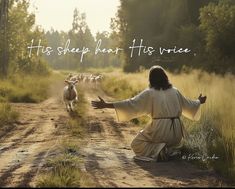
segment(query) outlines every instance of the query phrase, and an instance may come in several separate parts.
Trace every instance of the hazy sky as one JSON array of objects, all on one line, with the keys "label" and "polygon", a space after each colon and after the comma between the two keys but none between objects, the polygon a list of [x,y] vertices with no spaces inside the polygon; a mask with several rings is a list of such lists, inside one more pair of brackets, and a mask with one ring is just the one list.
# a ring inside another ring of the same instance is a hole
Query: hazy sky
[{"label": "hazy sky", "polygon": [[67,31],[72,28],[73,12],[76,7],[80,12],[86,12],[86,19],[87,23],[93,34],[99,31],[110,31],[110,19],[116,15],[117,9],[119,5],[119,0],[31,0],[30,11],[36,13],[36,24],[41,25],[44,29],[48,30],[52,27],[57,30]]}]

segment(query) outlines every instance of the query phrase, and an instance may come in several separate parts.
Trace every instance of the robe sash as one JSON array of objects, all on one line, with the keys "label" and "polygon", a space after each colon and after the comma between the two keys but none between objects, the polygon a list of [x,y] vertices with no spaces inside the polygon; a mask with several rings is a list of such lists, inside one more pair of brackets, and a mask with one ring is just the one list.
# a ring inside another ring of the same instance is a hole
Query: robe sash
[{"label": "robe sash", "polygon": [[183,137],[185,137],[184,133],[186,132],[183,125],[181,120],[180,117],[161,117],[157,118],[151,118],[154,119],[158,119],[156,120],[161,119],[170,119],[171,121],[170,131],[173,127],[174,135],[175,133],[175,126],[176,128],[175,120],[178,119],[180,121],[181,133]]}]

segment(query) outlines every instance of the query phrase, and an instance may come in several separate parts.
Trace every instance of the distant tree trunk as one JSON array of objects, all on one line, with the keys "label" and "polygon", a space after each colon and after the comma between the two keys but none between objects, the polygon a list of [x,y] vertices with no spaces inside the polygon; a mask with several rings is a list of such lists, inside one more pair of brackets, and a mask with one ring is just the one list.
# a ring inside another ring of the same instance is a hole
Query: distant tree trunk
[{"label": "distant tree trunk", "polygon": [[0,41],[1,39],[0,44],[0,69],[1,77],[5,77],[7,76],[8,66],[9,57],[8,48],[7,29],[8,15],[9,0],[0,0]]}]

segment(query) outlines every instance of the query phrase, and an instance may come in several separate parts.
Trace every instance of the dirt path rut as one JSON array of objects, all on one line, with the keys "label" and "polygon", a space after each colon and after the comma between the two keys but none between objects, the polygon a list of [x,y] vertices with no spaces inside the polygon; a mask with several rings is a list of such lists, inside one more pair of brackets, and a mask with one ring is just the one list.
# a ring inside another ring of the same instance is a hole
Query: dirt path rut
[{"label": "dirt path rut", "polygon": [[65,124],[68,116],[64,110],[64,107],[61,101],[58,98],[52,97],[47,100],[39,104],[27,103],[28,104],[22,103],[13,104],[14,109],[20,113],[20,121],[16,127],[0,139],[0,157],[1,161],[0,166],[0,186],[9,187],[17,187],[21,186],[23,187],[34,186],[34,180],[37,176],[37,174],[41,167],[51,148],[58,143],[60,139],[59,137],[55,137],[54,133],[56,129],[59,124]]}]

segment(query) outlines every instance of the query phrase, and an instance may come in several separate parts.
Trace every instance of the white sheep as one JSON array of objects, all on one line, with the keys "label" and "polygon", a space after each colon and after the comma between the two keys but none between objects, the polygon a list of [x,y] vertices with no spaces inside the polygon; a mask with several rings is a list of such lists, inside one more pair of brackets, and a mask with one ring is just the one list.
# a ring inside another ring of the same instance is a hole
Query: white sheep
[{"label": "white sheep", "polygon": [[65,80],[66,85],[67,84],[64,88],[63,94],[63,98],[66,108],[68,112],[74,110],[73,103],[78,101],[77,95],[77,91],[75,86],[78,81]]},{"label": "white sheep", "polygon": [[99,75],[95,77],[95,82],[96,84],[100,83],[103,78],[103,76],[101,75]]},{"label": "white sheep", "polygon": [[84,84],[85,83],[88,83],[90,81],[90,77],[91,76],[85,75],[83,79]]},{"label": "white sheep", "polygon": [[77,79],[79,82],[83,81],[83,76],[84,75],[80,74],[78,76],[77,74]]},{"label": "white sheep", "polygon": [[74,81],[78,81],[79,82],[83,81],[83,76],[81,74],[77,74],[75,75],[69,75],[66,80]]},{"label": "white sheep", "polygon": [[66,80],[70,80],[73,76],[73,74],[71,73],[69,73],[66,79]]},{"label": "white sheep", "polygon": [[77,75],[72,76],[69,80],[72,81],[77,81],[78,80],[79,82],[78,77],[80,76]]},{"label": "white sheep", "polygon": [[95,83],[95,80],[96,76],[92,76],[91,78],[90,76],[90,83]]}]

